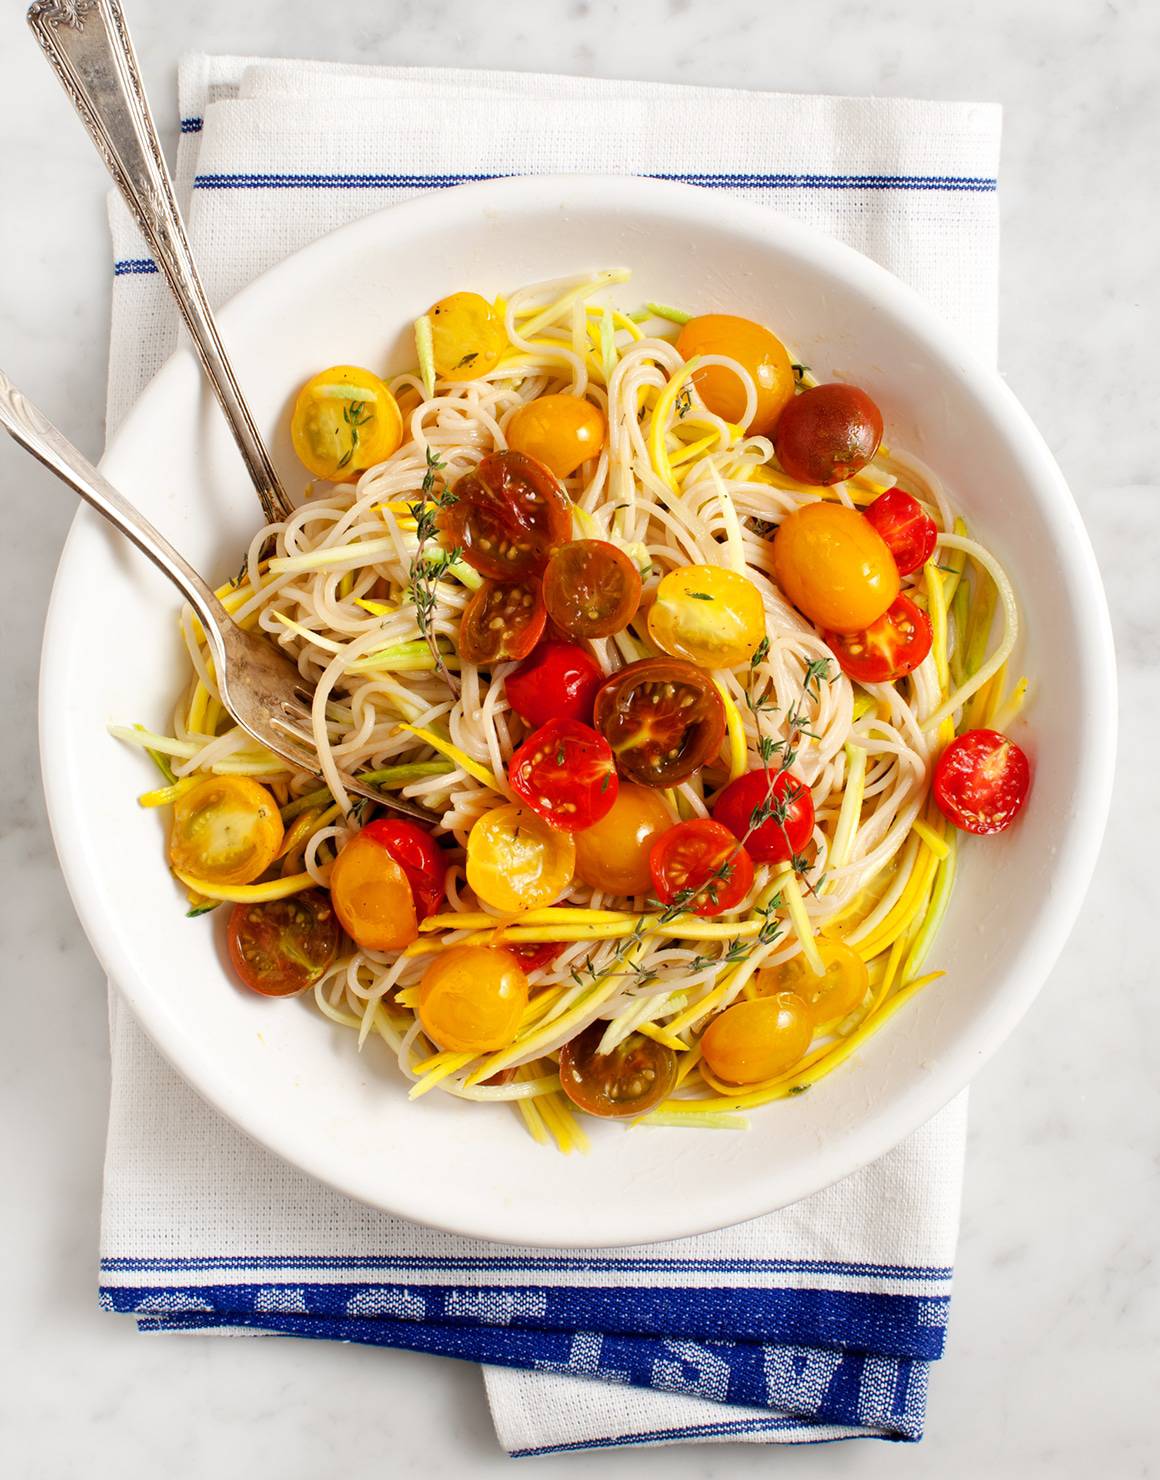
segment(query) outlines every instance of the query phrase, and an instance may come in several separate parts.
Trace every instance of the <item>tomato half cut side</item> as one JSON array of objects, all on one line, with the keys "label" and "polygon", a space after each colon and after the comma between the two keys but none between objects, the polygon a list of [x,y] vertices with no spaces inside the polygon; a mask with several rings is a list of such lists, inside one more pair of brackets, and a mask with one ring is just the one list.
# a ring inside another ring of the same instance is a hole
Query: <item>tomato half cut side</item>
[{"label": "tomato half cut side", "polygon": [[1026,755],[1016,743],[1001,733],[990,729],[975,729],[960,735],[946,747],[936,764],[933,783],[934,798],[941,811],[960,830],[979,836],[995,834],[1009,828],[1025,805],[1030,787],[1030,766]]},{"label": "tomato half cut side", "polygon": [[721,791],[712,804],[712,818],[727,828],[738,840],[743,839],[748,852],[755,862],[772,863],[785,862],[802,852],[813,833],[815,811],[810,789],[790,772],[760,769],[740,776]]},{"label": "tomato half cut side", "polygon": [[599,666],[586,650],[576,644],[554,640],[544,640],[505,678],[505,691],[510,705],[531,728],[537,729],[554,717],[573,719],[585,724],[591,724],[596,693],[605,679]]},{"label": "tomato half cut side", "polygon": [[546,612],[537,579],[500,582],[488,579],[471,598],[464,611],[460,631],[460,656],[476,665],[491,665],[502,661],[523,659],[531,652],[543,633],[546,622]]},{"label": "tomato half cut side", "polygon": [[715,758],[721,748],[726,726],[724,706],[709,674],[683,659],[646,658],[626,666],[606,680],[595,697],[594,723],[612,747],[620,774],[645,786],[671,787],[687,780],[702,766]]},{"label": "tomato half cut side", "polygon": [[520,452],[506,449],[487,455],[474,470],[459,477],[452,490],[452,502],[440,509],[437,520],[441,540],[446,548],[458,548],[469,565],[491,579],[511,581],[542,573],[552,548],[568,539],[571,526],[570,504],[558,480],[544,464]]},{"label": "tomato half cut side", "polygon": [[550,617],[561,630],[574,637],[586,639],[604,638],[622,630],[635,614],[640,602],[641,580],[638,570],[626,554],[610,542],[599,540],[579,540],[566,542],[553,552],[545,569],[543,581],[544,600]]},{"label": "tomato half cut side", "polygon": [[598,731],[571,719],[555,719],[538,729],[515,751],[509,764],[509,780],[515,794],[553,827],[568,832],[578,832],[596,823],[610,811],[617,797],[619,783],[611,747]]},{"label": "tomato half cut side", "polygon": [[230,914],[227,931],[227,944],[231,962],[240,981],[249,989],[263,996],[293,996],[315,985],[334,962],[341,946],[342,931],[329,895],[323,890],[311,889],[282,900],[235,905]]},{"label": "tomato half cut side", "polygon": [[899,595],[884,615],[865,630],[855,633],[824,632],[824,639],[834,653],[842,670],[858,683],[879,683],[893,681],[912,673],[928,655],[933,641],[930,619],[908,596]]},{"label": "tomato half cut side", "polygon": [[582,1111],[603,1118],[633,1117],[647,1113],[669,1096],[676,1081],[676,1056],[673,1050],[640,1034],[632,1034],[606,1055],[596,1052],[608,1025],[599,1019],[561,1048],[559,1063],[561,1087],[566,1096]]},{"label": "tomato half cut side", "polygon": [[753,885],[754,869],[751,857],[727,827],[712,819],[696,819],[677,824],[655,842],[650,853],[650,868],[657,898],[664,905],[684,905],[690,913],[710,917],[738,907]]},{"label": "tomato half cut side", "polygon": [[361,836],[382,847],[404,872],[412,891],[417,919],[421,921],[437,911],[444,899],[447,864],[443,851],[427,831],[414,822],[397,818],[383,818],[371,822],[362,829]]},{"label": "tomato half cut side", "polygon": [[938,530],[935,522],[914,497],[896,486],[876,498],[864,511],[864,516],[880,534],[890,550],[900,575],[910,574],[922,568],[933,554],[937,544]]},{"label": "tomato half cut side", "polygon": [[558,958],[565,949],[565,943],[551,942],[515,944],[506,943],[503,948],[515,957],[526,974],[545,968]]}]

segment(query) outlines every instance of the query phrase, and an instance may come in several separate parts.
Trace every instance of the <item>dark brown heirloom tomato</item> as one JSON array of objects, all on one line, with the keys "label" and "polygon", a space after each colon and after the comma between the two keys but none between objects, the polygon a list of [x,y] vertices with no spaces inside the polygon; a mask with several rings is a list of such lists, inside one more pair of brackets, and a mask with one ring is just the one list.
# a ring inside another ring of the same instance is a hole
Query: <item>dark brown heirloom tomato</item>
[{"label": "dark brown heirloom tomato", "polygon": [[623,630],[638,609],[641,593],[641,577],[634,563],[616,545],[600,540],[579,540],[565,543],[552,553],[544,573],[543,586],[545,603],[552,622],[573,637],[587,639],[605,638]]},{"label": "dark brown heirloom tomato", "polygon": [[553,547],[567,539],[571,525],[570,503],[556,478],[545,465],[522,453],[507,449],[488,454],[475,469],[461,476],[452,489],[453,501],[441,509],[437,517],[441,541],[446,548],[460,548],[466,561],[483,575],[498,580],[513,580],[541,574]]},{"label": "dark brown heirloom tomato", "polygon": [[282,900],[234,905],[228,922],[227,943],[232,965],[243,984],[260,995],[289,997],[313,986],[336,959],[343,935],[329,895],[323,890],[311,889]]},{"label": "dark brown heirloom tomato", "polygon": [[601,1055],[596,1051],[608,1024],[598,1020],[561,1048],[559,1063],[561,1089],[580,1110],[604,1118],[629,1117],[645,1114],[667,1098],[674,1086],[676,1077],[676,1055],[671,1049],[639,1034],[632,1034],[608,1054]]},{"label": "dark brown heirloom tomato", "polygon": [[782,468],[789,476],[809,485],[830,485],[855,475],[874,457],[883,435],[883,416],[871,398],[857,387],[839,383],[828,383],[806,390],[794,398],[781,413],[774,435],[775,452]]},{"label": "dark brown heirloom tomato", "polygon": [[522,659],[532,651],[544,631],[546,614],[538,579],[504,582],[486,580],[472,597],[464,611],[460,631],[460,655],[468,661],[477,664],[493,664],[501,661]]},{"label": "dark brown heirloom tomato", "polygon": [[606,680],[597,693],[593,721],[612,747],[621,774],[648,787],[669,787],[682,783],[718,754],[725,734],[726,722],[723,703],[708,673],[683,659],[654,656],[629,664]]}]

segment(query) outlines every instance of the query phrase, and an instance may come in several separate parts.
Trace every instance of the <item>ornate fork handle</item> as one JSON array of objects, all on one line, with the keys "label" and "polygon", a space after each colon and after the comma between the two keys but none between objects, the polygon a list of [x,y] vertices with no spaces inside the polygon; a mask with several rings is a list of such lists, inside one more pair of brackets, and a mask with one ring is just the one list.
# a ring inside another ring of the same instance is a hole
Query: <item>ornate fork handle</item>
[{"label": "ornate fork handle", "polygon": [[292,510],[235,377],[196,270],[123,15],[118,0],[39,0],[28,10],[28,22],[151,247],[177,301],[198,354],[220,402],[269,521],[283,520]]}]

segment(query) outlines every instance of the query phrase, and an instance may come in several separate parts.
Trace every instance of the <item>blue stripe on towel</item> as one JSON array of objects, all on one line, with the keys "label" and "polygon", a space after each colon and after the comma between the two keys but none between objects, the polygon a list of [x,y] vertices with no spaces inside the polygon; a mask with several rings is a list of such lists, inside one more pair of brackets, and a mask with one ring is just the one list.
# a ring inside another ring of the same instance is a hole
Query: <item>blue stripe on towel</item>
[{"label": "blue stripe on towel", "polygon": [[[692,184],[707,188],[885,190],[986,193],[998,190],[996,178],[946,175],[895,175],[796,173],[663,172],[644,177]],[[467,172],[426,175],[394,173],[310,173],[241,172],[235,173],[207,173],[194,176],[195,189],[439,189],[470,182],[506,177],[500,174]]]},{"label": "blue stripe on towel", "polygon": [[140,275],[157,274],[159,269],[156,263],[150,258],[136,258],[132,259],[120,259],[114,262],[113,269],[114,276]]}]

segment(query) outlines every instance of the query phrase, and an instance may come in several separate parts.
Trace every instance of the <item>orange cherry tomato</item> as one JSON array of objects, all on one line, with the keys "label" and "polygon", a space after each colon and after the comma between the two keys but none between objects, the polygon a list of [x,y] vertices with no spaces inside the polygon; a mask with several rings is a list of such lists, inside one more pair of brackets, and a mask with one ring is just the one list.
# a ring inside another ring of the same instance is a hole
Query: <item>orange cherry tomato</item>
[{"label": "orange cherry tomato", "polygon": [[570,477],[583,462],[597,456],[605,444],[608,427],[603,412],[589,401],[569,394],[556,394],[536,398],[518,409],[506,424],[505,432],[509,446],[540,461],[559,479]]},{"label": "orange cherry tomato", "polygon": [[840,941],[819,936],[815,942],[826,971],[820,976],[816,974],[802,952],[780,965],[759,969],[755,982],[756,992],[762,996],[776,996],[782,993],[790,993],[804,1001],[811,1011],[814,1032],[829,1031],[862,1004],[870,981],[867,966],[858,953]]},{"label": "orange cherry tomato", "polygon": [[446,548],[458,548],[466,562],[485,576],[498,580],[515,580],[541,574],[553,547],[567,539],[571,528],[570,504],[556,477],[542,463],[517,451],[506,449],[486,455],[476,469],[458,478],[452,490],[453,501],[441,508],[436,518],[442,542]]},{"label": "orange cherry tomato", "polygon": [[474,292],[458,292],[438,301],[429,310],[432,332],[433,357],[436,374],[442,379],[453,381],[469,380],[488,373],[496,367],[508,345],[502,318],[487,300]]},{"label": "orange cherry tomato", "polygon": [[530,809],[507,803],[484,814],[473,825],[468,835],[466,866],[467,882],[482,901],[507,914],[549,906],[563,894],[573,880],[575,865],[575,847],[572,835],[553,828]]},{"label": "orange cherry tomato", "polygon": [[630,896],[648,893],[652,886],[649,858],[652,846],[659,837],[673,827],[675,820],[667,803],[658,791],[637,784],[623,783],[607,815],[576,835],[576,871],[579,878],[592,887],[612,895]]},{"label": "orange cherry tomato", "polygon": [[390,456],[402,444],[402,416],[394,396],[386,384],[372,372],[352,366],[340,365],[327,369],[308,380],[299,391],[291,416],[291,440],[298,458],[314,477],[331,481],[347,481]]},{"label": "orange cherry tomato", "polygon": [[619,783],[611,748],[603,736],[589,726],[567,718],[551,720],[531,735],[514,753],[509,764],[509,780],[514,793],[553,827],[573,834],[589,827],[609,812],[616,799]]},{"label": "orange cherry tomato", "polygon": [[562,1047],[559,1062],[561,1089],[580,1110],[602,1118],[632,1117],[644,1114],[658,1105],[671,1093],[676,1081],[676,1055],[671,1049],[640,1034],[631,1034],[609,1053],[601,1055],[597,1050],[608,1025],[599,1019]]},{"label": "orange cherry tomato", "polygon": [[695,819],[678,823],[654,843],[650,852],[650,870],[657,899],[666,906],[680,904],[699,916],[710,917],[738,907],[753,885],[754,871],[752,858],[730,831],[720,823],[709,819]]},{"label": "orange cherry tomato", "polygon": [[977,729],[966,732],[951,742],[939,758],[934,771],[933,793],[940,810],[959,829],[975,835],[989,835],[1003,831],[1013,823],[1025,804],[1030,787],[1030,766],[1026,755],[1017,744],[1001,733],[990,729]]},{"label": "orange cherry tomato", "polygon": [[486,580],[470,599],[463,613],[460,631],[460,654],[465,660],[477,664],[488,665],[525,658],[536,645],[544,631],[547,616],[538,581],[532,579],[504,582]]},{"label": "orange cherry tomato", "polygon": [[788,476],[809,485],[829,485],[856,475],[876,455],[883,433],[883,420],[879,408],[867,394],[856,387],[840,383],[828,383],[805,390],[787,405],[777,425],[774,441],[777,459]]},{"label": "orange cherry tomato", "polygon": [[208,776],[183,794],[174,802],[168,855],[174,870],[217,885],[238,885],[251,883],[261,877],[277,857],[284,835],[280,812],[272,793],[251,778],[238,776]]},{"label": "orange cherry tomato", "polygon": [[662,578],[647,617],[648,634],[663,651],[706,668],[733,668],[749,661],[765,633],[765,612],[760,592],[748,577],[728,569],[703,564],[677,568]]},{"label": "orange cherry tomato", "polygon": [[930,619],[908,596],[900,594],[883,615],[863,631],[855,633],[824,632],[823,636],[835,655],[843,671],[856,681],[864,684],[894,681],[914,671],[925,659],[931,648],[933,637]]},{"label": "orange cherry tomato", "polygon": [[801,506],[783,519],[774,540],[773,557],[775,577],[784,595],[809,619],[823,628],[840,633],[856,633],[867,628],[886,612],[900,592],[900,577],[892,556],[881,536],[859,512],[841,505],[819,500]]},{"label": "orange cherry tomato", "polygon": [[409,882],[415,904],[417,917],[421,921],[437,911],[445,897],[446,856],[429,832],[408,819],[390,817],[372,821],[363,828],[360,835],[381,846],[402,869]]},{"label": "orange cherry tomato", "polygon": [[597,691],[593,722],[611,744],[621,775],[646,786],[663,787],[678,785],[718,754],[725,734],[726,723],[723,702],[710,677],[703,669],[679,659],[664,657],[638,660],[615,673]]},{"label": "orange cherry tomato", "polygon": [[893,487],[873,500],[863,514],[881,535],[891,551],[900,575],[908,575],[923,567],[936,550],[938,531],[935,522],[915,498],[898,487]]},{"label": "orange cherry tomato", "polygon": [[753,1084],[777,1077],[792,1068],[807,1052],[813,1033],[813,1018],[809,1006],[796,994],[785,992],[736,1003],[711,1020],[700,1040],[703,1061],[718,1079],[737,1085]]},{"label": "orange cherry tomato", "polygon": [[228,920],[227,943],[232,965],[241,982],[252,991],[267,996],[291,996],[316,984],[337,957],[343,934],[329,896],[324,890],[310,889],[285,899],[235,905]]},{"label": "orange cherry tomato", "polygon": [[365,836],[365,831],[354,836],[339,852],[332,867],[329,884],[333,905],[343,927],[356,944],[367,950],[390,951],[402,949],[418,936],[418,924],[414,895],[406,872],[382,845]]},{"label": "orange cherry tomato", "polygon": [[604,638],[623,630],[638,609],[641,593],[641,577],[634,563],[616,545],[600,540],[577,540],[563,544],[552,553],[544,573],[543,594],[548,614],[556,626],[571,637],[585,639]]},{"label": "orange cherry tomato", "polygon": [[[795,379],[791,362],[783,345],[766,327],[744,318],[725,314],[709,314],[690,319],[680,331],[675,347],[687,361],[697,355],[722,355],[738,361],[754,380],[757,393],[756,413],[746,429],[752,435],[771,435],[785,407],[794,397]],[[745,392],[737,376],[723,366],[708,366],[694,373],[694,383],[707,409],[733,424],[738,424],[745,408]]]},{"label": "orange cherry tomato", "polygon": [[437,955],[424,974],[419,990],[418,1015],[427,1036],[443,1050],[467,1053],[483,1053],[506,1047],[514,1038],[529,1000],[527,975],[513,955],[500,947],[461,945]]}]

